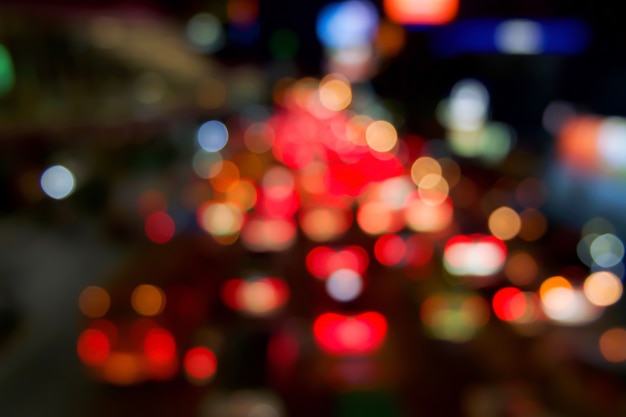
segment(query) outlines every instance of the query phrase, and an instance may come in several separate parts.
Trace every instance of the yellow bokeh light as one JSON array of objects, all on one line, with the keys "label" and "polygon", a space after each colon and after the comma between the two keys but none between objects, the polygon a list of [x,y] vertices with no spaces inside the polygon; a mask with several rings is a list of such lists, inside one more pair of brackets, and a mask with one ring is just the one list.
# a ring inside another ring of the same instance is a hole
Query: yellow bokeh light
[{"label": "yellow bokeh light", "polygon": [[539,290],[541,301],[545,309],[547,309],[546,313],[552,317],[553,315],[558,314],[559,316],[570,310],[575,306],[576,300],[572,284],[565,278],[561,276],[555,276],[547,279],[542,283]]},{"label": "yellow bokeh light", "polygon": [[79,308],[84,315],[91,318],[99,318],[104,316],[108,312],[110,305],[110,297],[107,291],[100,287],[94,286],[87,286],[81,293],[79,297]]},{"label": "yellow bokeh light", "polygon": [[242,307],[250,313],[256,315],[263,315],[275,310],[278,304],[279,304],[278,295],[272,284],[264,280],[258,280],[251,282],[245,283],[242,287],[237,296],[238,302]]},{"label": "yellow bokeh light", "polygon": [[618,363],[626,361],[626,330],[621,328],[613,328],[604,332],[600,337],[599,344],[600,351],[603,357],[609,362]]},{"label": "yellow bokeh light", "polygon": [[436,206],[444,202],[448,196],[449,192],[449,187],[447,181],[439,174],[432,173],[424,176],[420,181],[418,185],[418,193],[420,197],[425,204]]},{"label": "yellow bokeh light", "polygon": [[357,222],[360,228],[367,234],[374,235],[392,232],[398,229],[394,224],[394,213],[383,203],[375,201],[369,201],[360,206],[357,212]]},{"label": "yellow bokeh light", "polygon": [[408,201],[404,209],[404,215],[407,226],[411,229],[418,232],[438,232],[443,230],[450,225],[453,219],[453,209],[452,205],[445,202],[439,205],[433,205],[427,204],[419,197],[413,198]]},{"label": "yellow bokeh light", "polygon": [[139,314],[145,316],[154,316],[160,314],[163,310],[165,306],[166,300],[164,292],[159,288],[153,285],[143,284],[136,287],[133,291],[131,297],[131,304],[134,310]]},{"label": "yellow bokeh light", "polygon": [[364,115],[356,115],[347,122],[346,128],[346,137],[348,140],[356,145],[363,146],[367,146],[366,137],[367,128],[373,123],[373,119],[368,116]]},{"label": "yellow bokeh light", "polygon": [[242,209],[237,205],[230,203],[209,203],[200,209],[199,218],[199,222],[202,227],[213,236],[231,236],[239,233],[243,223],[243,216]]},{"label": "yellow bokeh light", "polygon": [[366,142],[371,149],[377,152],[388,152],[394,149],[398,142],[398,137],[396,129],[390,122],[379,120],[371,123],[366,130]]},{"label": "yellow bokeh light", "polygon": [[488,226],[491,233],[495,236],[502,240],[510,240],[517,236],[521,228],[522,223],[519,215],[512,208],[506,207],[499,207],[490,214],[488,221]]},{"label": "yellow bokeh light", "polygon": [[614,273],[607,271],[601,271],[589,275],[584,282],[583,290],[586,297],[594,305],[603,307],[614,304],[621,298],[623,291],[623,286],[621,281]]},{"label": "yellow bokeh light", "polygon": [[300,225],[302,230],[307,236],[310,239],[317,242],[323,242],[337,238],[340,234],[344,233],[351,224],[345,213],[340,209],[329,207],[315,207],[310,209],[303,211],[300,218]]},{"label": "yellow bokeh light", "polygon": [[414,161],[411,167],[411,177],[413,181],[416,185],[419,185],[423,178],[428,175],[433,174],[441,176],[442,174],[442,168],[438,161],[430,157],[421,157]]},{"label": "yellow bokeh light", "polygon": [[320,100],[323,106],[329,110],[335,111],[339,111],[343,110],[349,106],[352,100],[352,92],[349,80],[340,74],[330,74],[323,78],[320,84],[319,95]]},{"label": "yellow bokeh light", "polygon": [[539,292],[542,299],[545,297],[548,292],[558,288],[562,288],[570,290],[573,290],[572,284],[565,278],[561,276],[554,276],[547,279],[541,284]]},{"label": "yellow bokeh light", "polygon": [[251,180],[245,179],[237,182],[237,184],[226,192],[226,200],[239,206],[244,211],[253,208],[257,200],[257,193],[255,185]]},{"label": "yellow bokeh light", "polygon": [[319,84],[319,80],[312,77],[307,77],[297,80],[292,87],[290,92],[296,105],[297,105],[303,109],[307,109],[308,111],[310,105],[317,99],[317,92]]}]

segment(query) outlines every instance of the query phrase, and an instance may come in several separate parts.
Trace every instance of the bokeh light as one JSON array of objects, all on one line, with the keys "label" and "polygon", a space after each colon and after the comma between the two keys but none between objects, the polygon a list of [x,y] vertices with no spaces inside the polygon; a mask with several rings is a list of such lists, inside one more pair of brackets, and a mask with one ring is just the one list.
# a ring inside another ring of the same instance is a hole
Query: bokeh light
[{"label": "bokeh light", "polygon": [[175,224],[173,219],[167,213],[160,211],[150,214],[146,219],[144,228],[146,236],[154,243],[163,244],[169,242],[175,234]]},{"label": "bokeh light", "polygon": [[599,128],[597,139],[598,154],[609,169],[617,172],[624,171],[626,168],[626,139],[626,119],[619,117],[609,117],[603,121]]},{"label": "bokeh light", "polygon": [[507,253],[506,247],[503,242],[492,236],[487,236],[478,234],[474,234],[469,236],[460,235],[449,239],[444,248],[444,265],[447,271],[455,275],[463,275],[486,276],[492,275],[501,270],[504,265],[506,259]]},{"label": "bokeh light", "polygon": [[366,142],[371,149],[377,152],[388,152],[394,149],[398,142],[398,136],[395,127],[387,121],[379,120],[371,123],[366,130]]},{"label": "bokeh light", "polygon": [[378,24],[378,15],[376,7],[368,1],[358,0],[349,0],[340,2],[330,3],[324,6],[320,11],[317,17],[316,32],[318,38],[325,47],[330,48],[345,48],[368,45],[373,41]]},{"label": "bokeh light", "polygon": [[159,380],[163,380],[168,379],[174,376],[178,369],[176,341],[170,331],[159,327],[148,330],[143,343],[143,351],[146,359],[147,371],[150,377]]},{"label": "bokeh light", "polygon": [[599,340],[599,348],[602,355],[606,361],[613,363],[620,363],[626,361],[626,329],[620,328],[612,328],[602,333]]},{"label": "bokeh light", "polygon": [[329,110],[336,111],[340,111],[346,109],[350,104],[352,100],[352,91],[350,83],[348,79],[340,74],[329,74],[322,79],[320,83],[319,93],[321,104]]},{"label": "bokeh light", "polygon": [[209,152],[203,149],[198,149],[194,154],[192,160],[192,167],[195,173],[201,178],[208,179],[215,175],[216,171],[214,167],[219,166],[222,161],[222,155],[218,152]]},{"label": "bokeh light", "polygon": [[243,212],[255,207],[257,200],[257,191],[255,183],[248,179],[241,179],[235,183],[235,185],[227,190],[225,194],[226,200],[239,206]]},{"label": "bokeh light", "polygon": [[623,286],[621,280],[614,274],[608,271],[601,271],[599,272],[593,273],[586,278],[583,286],[584,294],[591,303],[597,306],[605,307],[616,303],[621,298],[623,291]]},{"label": "bokeh light", "polygon": [[590,303],[582,291],[572,286],[571,282],[564,277],[560,276],[556,276],[546,279],[540,286],[539,293],[543,310],[548,317],[557,322],[570,325],[576,325],[588,323],[597,319],[601,314],[603,310]]},{"label": "bokeh light", "polygon": [[435,174],[428,174],[422,178],[418,184],[418,194],[423,202],[429,205],[438,206],[448,199],[449,191],[449,187],[447,182],[441,175]]},{"label": "bokeh light", "polygon": [[305,260],[307,268],[312,275],[321,279],[325,279],[330,276],[333,272],[342,269],[347,269],[355,271],[359,274],[363,274],[367,268],[369,263],[369,257],[367,252],[363,247],[353,245],[337,249],[326,246],[318,246],[312,249],[307,255]]},{"label": "bokeh light", "polygon": [[256,153],[263,153],[271,150],[273,144],[275,139],[275,132],[269,124],[262,122],[257,123],[254,123],[247,127],[244,134],[244,143],[249,150]]},{"label": "bokeh light", "polygon": [[509,240],[515,238],[521,229],[521,220],[518,214],[511,207],[499,207],[489,215],[488,222],[489,230],[493,235],[502,240]]},{"label": "bokeh light", "polygon": [[540,54],[543,50],[543,31],[541,25],[537,22],[525,19],[514,19],[510,20],[506,20],[499,24],[495,29],[494,38],[495,46],[500,52],[510,54]]},{"label": "bokeh light", "polygon": [[79,308],[84,315],[90,318],[99,318],[104,316],[108,312],[111,302],[108,292],[103,288],[96,286],[87,286],[81,293],[79,297]]},{"label": "bokeh light", "polygon": [[589,248],[592,259],[599,266],[607,268],[614,266],[624,258],[624,246],[621,240],[613,234],[608,233],[597,236],[593,240]]},{"label": "bokeh light", "polygon": [[324,313],[316,318],[313,325],[313,333],[318,346],[324,351],[332,355],[368,355],[379,349],[385,341],[387,332],[387,321],[381,313],[371,311],[351,316],[347,316],[335,313]]},{"label": "bokeh light", "polygon": [[201,148],[208,152],[216,152],[225,147],[229,137],[229,133],[227,128],[222,122],[215,120],[204,122],[198,129],[197,134],[197,141]]},{"label": "bokeh light", "polygon": [[202,12],[191,17],[187,24],[187,36],[192,46],[204,52],[214,52],[222,48],[225,43],[225,37],[222,24],[216,16],[210,13]]},{"label": "bokeh light", "polygon": [[183,366],[187,376],[195,382],[203,382],[212,378],[217,370],[218,363],[215,354],[208,348],[201,346],[197,346],[189,349],[185,354],[183,360]]},{"label": "bokeh light", "polygon": [[381,264],[391,266],[400,264],[406,257],[407,248],[404,239],[396,234],[385,234],[377,239],[374,248],[374,253],[377,259]]},{"label": "bokeh light", "polygon": [[383,203],[375,201],[368,201],[360,206],[357,211],[356,218],[359,227],[366,233],[372,235],[377,235],[397,231],[403,227],[400,214],[391,209]]},{"label": "bokeh light", "polygon": [[470,340],[487,324],[490,315],[489,304],[483,297],[469,293],[437,293],[427,297],[422,303],[420,309],[420,316],[422,323],[426,326],[427,334],[434,338],[456,343],[463,343]]},{"label": "bokeh light", "polygon": [[514,321],[520,319],[525,313],[527,309],[527,301],[525,295],[518,289],[514,287],[505,287],[498,290],[493,297],[492,304],[495,315],[500,319],[504,321]]},{"label": "bokeh light", "polygon": [[439,232],[443,230],[451,224],[453,220],[453,205],[449,199],[445,199],[441,204],[437,205],[428,204],[422,200],[418,193],[414,193],[409,199],[403,211],[406,224],[409,228],[417,232]]},{"label": "bokeh light", "polygon": [[256,252],[276,252],[283,251],[291,247],[295,244],[297,237],[297,227],[294,221],[290,219],[276,219],[254,216],[248,218],[241,231],[241,237],[243,245],[249,250]]},{"label": "bokeh light", "polygon": [[110,342],[105,332],[99,329],[87,328],[80,335],[77,342],[77,352],[79,357],[83,363],[89,366],[98,366],[104,364],[109,357],[110,351],[111,349]]},{"label": "bokeh light", "polygon": [[447,126],[451,128],[463,131],[475,131],[484,125],[487,118],[489,106],[489,94],[485,86],[477,80],[473,79],[465,79],[456,83],[452,88],[448,105],[446,121]]},{"label": "bokeh light", "polygon": [[237,278],[228,280],[223,284],[221,293],[223,302],[231,308],[253,316],[266,316],[275,312],[286,304],[289,298],[290,294],[289,288],[283,280],[273,277],[255,277],[245,280]]},{"label": "bokeh light", "polygon": [[76,181],[72,172],[67,168],[61,165],[56,165],[48,168],[42,173],[40,181],[41,187],[45,194],[54,199],[63,199],[69,196],[74,190],[76,186]]},{"label": "bokeh light", "polygon": [[145,284],[135,287],[131,295],[131,304],[134,310],[139,314],[143,316],[154,316],[159,314],[164,310],[166,302],[165,293],[160,288],[153,285]]},{"label": "bokeh light", "polygon": [[352,223],[352,216],[351,212],[342,209],[331,207],[310,207],[312,208],[302,210],[299,219],[299,223],[302,230],[308,238],[316,242],[322,242],[336,239],[347,231]]},{"label": "bokeh light", "polygon": [[330,297],[337,301],[346,302],[351,301],[358,297],[362,291],[363,287],[363,278],[357,272],[350,269],[339,269],[332,272],[325,282],[326,290]]},{"label": "bokeh light", "polygon": [[146,377],[143,365],[143,358],[137,353],[115,351],[111,353],[109,357],[102,367],[102,374],[106,381],[112,384],[122,386],[133,385],[142,382]]},{"label": "bokeh light", "polygon": [[405,25],[440,25],[448,23],[456,17],[459,7],[459,0],[415,0],[411,1],[403,0],[384,0],[383,5],[385,13],[390,20]]},{"label": "bokeh light", "polygon": [[530,254],[524,251],[517,251],[510,254],[505,265],[505,274],[511,283],[520,286],[532,284],[536,279],[538,274],[538,266],[534,257]]},{"label": "bokeh light", "polygon": [[8,50],[4,45],[0,44],[0,97],[1,97],[11,91],[14,85],[15,79],[15,73],[14,69],[13,62],[11,55]]},{"label": "bokeh light", "polygon": [[243,216],[242,209],[237,205],[230,203],[207,202],[200,206],[197,213],[198,223],[201,227],[213,236],[228,236],[238,234],[241,229],[243,222]]}]

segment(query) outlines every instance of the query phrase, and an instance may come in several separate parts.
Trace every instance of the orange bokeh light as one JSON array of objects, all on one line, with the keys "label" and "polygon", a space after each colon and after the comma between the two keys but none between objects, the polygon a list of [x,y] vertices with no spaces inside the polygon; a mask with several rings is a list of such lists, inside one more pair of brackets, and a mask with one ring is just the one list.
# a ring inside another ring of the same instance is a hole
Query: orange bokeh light
[{"label": "orange bokeh light", "polygon": [[440,25],[448,23],[454,19],[457,15],[459,7],[459,0],[383,0],[383,6],[384,10],[389,19],[400,24],[411,25]]}]

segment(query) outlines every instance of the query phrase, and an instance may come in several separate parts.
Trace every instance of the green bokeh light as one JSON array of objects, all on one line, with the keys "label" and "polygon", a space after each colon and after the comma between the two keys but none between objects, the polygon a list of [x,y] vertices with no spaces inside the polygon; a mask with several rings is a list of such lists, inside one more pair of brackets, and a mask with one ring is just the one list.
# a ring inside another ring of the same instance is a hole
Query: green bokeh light
[{"label": "green bokeh light", "polygon": [[9,51],[0,43],[0,96],[2,96],[10,91],[13,87],[15,79],[14,73],[13,62],[10,55]]}]

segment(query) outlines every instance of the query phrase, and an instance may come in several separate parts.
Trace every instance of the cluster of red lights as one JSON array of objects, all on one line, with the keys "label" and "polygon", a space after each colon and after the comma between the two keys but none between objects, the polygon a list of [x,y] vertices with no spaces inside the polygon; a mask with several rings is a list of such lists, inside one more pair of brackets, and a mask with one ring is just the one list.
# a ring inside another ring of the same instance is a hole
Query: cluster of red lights
[{"label": "cluster of red lights", "polygon": [[[507,206],[489,221],[490,234],[460,234],[451,189],[470,180],[461,178],[459,166],[448,158],[437,160],[427,155],[422,138],[399,138],[391,123],[355,113],[347,108],[331,109],[320,98],[320,81],[307,79],[289,81],[289,87],[277,88],[275,114],[262,122],[245,125],[227,122],[231,137],[245,144],[246,150],[226,154],[232,161],[217,153],[206,160],[211,163],[190,200],[200,228],[222,246],[239,242],[251,252],[281,252],[295,245],[299,230],[316,245],[303,260],[310,275],[328,284],[327,291],[338,302],[348,302],[359,296],[370,261],[369,251],[356,244],[336,246],[329,244],[346,234],[353,226],[374,239],[372,255],[383,266],[405,269],[408,276],[428,276],[433,270],[436,256],[442,256],[444,271],[459,288],[424,298],[420,311],[422,322],[435,338],[458,342],[467,341],[487,323],[492,313],[500,320],[516,323],[546,319],[540,314],[542,301],[536,294],[508,286],[497,291],[490,302],[473,290],[492,286],[508,266],[508,249],[504,241],[516,237],[528,222]],[[321,313],[314,321],[312,334],[319,349],[334,357],[371,355],[383,346],[387,333],[387,319],[377,311],[341,313],[342,303],[336,304],[339,311]],[[139,338],[135,368],[140,378],[164,379],[176,374],[180,359],[189,379],[209,379],[217,368],[216,356],[206,347],[195,346],[179,357],[174,337],[165,329],[158,326]],[[260,276],[227,279],[220,290],[223,304],[247,316],[267,317],[287,306],[291,293],[286,282],[278,277]],[[116,353],[116,340],[122,337],[96,320],[80,337],[77,349],[84,364],[101,369],[104,375]],[[145,222],[145,234],[153,243],[166,244],[177,234],[176,221],[166,212],[167,201],[157,192],[145,192],[137,206]],[[268,356],[279,367],[298,358],[300,338],[284,332],[271,340]],[[531,255],[515,253],[516,273],[506,272],[512,281],[531,283],[537,272]],[[519,228],[508,227],[508,219],[517,220]],[[325,101],[333,98],[333,91],[327,89]],[[335,84],[350,87],[338,76]],[[334,277],[338,271],[351,273]]]}]

